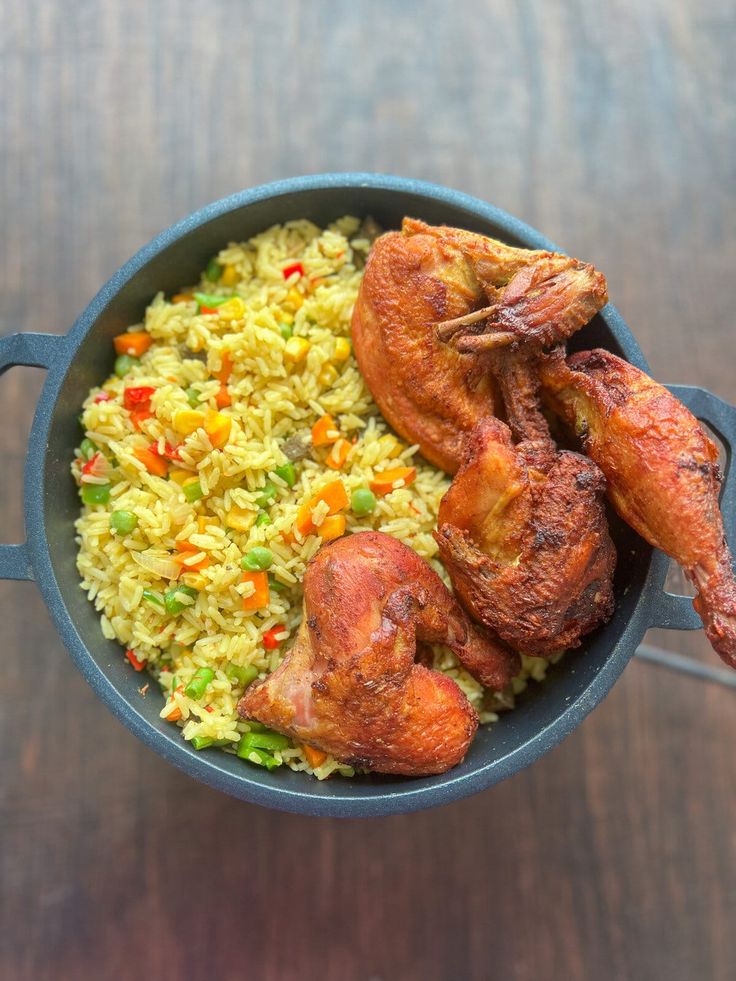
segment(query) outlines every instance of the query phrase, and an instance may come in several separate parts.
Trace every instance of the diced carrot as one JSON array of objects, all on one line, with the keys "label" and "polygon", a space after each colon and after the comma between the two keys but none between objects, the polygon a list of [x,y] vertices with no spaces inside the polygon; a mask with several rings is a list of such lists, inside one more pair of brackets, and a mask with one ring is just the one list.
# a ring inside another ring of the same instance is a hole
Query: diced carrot
[{"label": "diced carrot", "polygon": [[320,526],[316,529],[323,541],[330,541],[340,537],[344,534],[346,526],[346,519],[344,515],[340,514],[326,517]]},{"label": "diced carrot", "polygon": [[134,448],[134,455],[144,466],[149,473],[162,477],[166,477],[168,470],[168,465],[165,459],[159,456],[149,448]]},{"label": "diced carrot", "polygon": [[267,572],[244,572],[242,576],[242,582],[252,582],[255,588],[254,593],[247,597],[243,597],[243,609],[246,611],[253,611],[268,606],[270,597]]},{"label": "diced carrot", "polygon": [[230,355],[227,351],[223,353],[221,361],[222,361],[221,369],[213,376],[224,385],[228,382],[233,368],[233,363]]},{"label": "diced carrot", "polygon": [[314,446],[321,446],[333,444],[340,438],[340,434],[331,415],[324,415],[312,426],[312,442]]},{"label": "diced carrot", "polygon": [[113,342],[115,350],[118,355],[130,355],[139,358],[148,350],[152,343],[152,339],[150,335],[144,331],[138,332],[128,332],[118,335],[113,338]]},{"label": "diced carrot", "polygon": [[374,480],[370,482],[369,486],[378,496],[383,496],[396,489],[394,485],[400,482],[399,486],[408,486],[416,479],[416,467],[399,467],[384,471],[375,475]]},{"label": "diced carrot", "polygon": [[225,384],[221,384],[220,388],[215,397],[215,402],[219,409],[228,407],[232,405],[232,400],[227,387]]},{"label": "diced carrot", "polygon": [[334,515],[348,506],[349,500],[347,493],[341,480],[338,479],[327,485],[300,506],[297,515],[295,526],[300,535],[306,535],[316,530],[312,520],[312,511],[317,504],[322,501],[328,504],[329,510],[328,515]]},{"label": "diced carrot", "polygon": [[181,720],[182,716],[182,712],[178,705],[164,718],[169,722],[175,722]]},{"label": "diced carrot", "polygon": [[315,504],[321,501],[327,502],[329,508],[329,514],[333,515],[346,508],[349,503],[349,499],[343,483],[339,478],[324,487],[314,495],[313,503]]},{"label": "diced carrot", "polygon": [[327,754],[322,751],[305,744],[302,748],[307,761],[312,769],[315,769],[322,765],[327,759]]},{"label": "diced carrot", "polygon": [[184,552],[188,551],[190,552],[194,552],[198,551],[198,548],[188,540],[176,540],[175,545],[177,551]]},{"label": "diced carrot", "polygon": [[333,445],[325,461],[326,465],[331,468],[337,470],[342,469],[350,450],[350,444],[347,439],[340,438]]},{"label": "diced carrot", "polygon": [[197,555],[202,554],[200,550],[194,551],[188,550],[172,556],[173,561],[189,572],[200,572],[209,567],[211,563],[210,558],[205,555],[198,561],[192,563],[192,559]]},{"label": "diced carrot", "polygon": [[171,301],[174,304],[190,302],[194,300],[193,294],[189,293],[182,292],[174,295]]}]

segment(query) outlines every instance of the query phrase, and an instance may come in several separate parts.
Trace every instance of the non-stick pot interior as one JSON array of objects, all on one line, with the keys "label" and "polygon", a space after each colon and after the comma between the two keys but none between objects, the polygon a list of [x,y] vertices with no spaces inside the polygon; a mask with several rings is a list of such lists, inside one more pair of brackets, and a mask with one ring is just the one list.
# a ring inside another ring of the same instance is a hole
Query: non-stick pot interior
[{"label": "non-stick pot interior", "polygon": [[[141,681],[125,662],[119,645],[102,638],[98,615],[81,590],[75,564],[74,522],[80,508],[76,489],[68,470],[73,453],[81,438],[78,415],[87,390],[111,372],[113,359],[112,336],[141,319],[145,308],[157,292],[172,293],[196,280],[209,258],[228,242],[247,238],[273,224],[302,217],[323,225],[346,213],[372,216],[385,228],[398,228],[404,215],[475,230],[520,245],[545,248],[549,243],[532,233],[528,235],[490,209],[479,215],[465,199],[427,197],[418,191],[355,186],[311,188],[283,192],[204,219],[195,219],[184,233],[148,250],[147,261],[124,282],[102,290],[104,306],[80,344],[60,389],[53,413],[44,467],[45,527],[53,570],[74,631],[92,660],[121,699],[94,678],[100,673],[85,669],[86,653],[72,650],[91,682],[123,718],[139,730],[154,727],[147,737],[161,753],[191,771],[230,792],[258,800],[258,789],[283,788],[283,806],[304,811],[329,809],[328,799],[355,800],[380,797],[392,798],[391,810],[403,809],[398,798],[432,786],[436,790],[431,803],[440,803],[457,795],[452,785],[482,771],[486,774],[506,760],[505,771],[516,769],[538,755],[540,738],[551,745],[565,733],[546,733],[580,698],[595,698],[588,689],[612,657],[628,658],[633,643],[620,643],[630,624],[648,572],[651,550],[614,517],[610,523],[618,552],[615,614],[609,625],[587,638],[582,649],[567,654],[542,685],[531,683],[513,712],[505,713],[495,725],[482,728],[463,763],[445,776],[416,780],[370,776],[349,781],[338,779],[321,782],[284,769],[270,773],[218,751],[195,754],[180,738],[179,730],[159,718],[161,699],[154,684],[144,698],[139,692]],[[630,334],[614,320],[599,315],[576,339],[575,347],[602,346],[631,358]],[[83,332],[87,315],[83,315],[76,330]],[[508,767],[508,755],[516,753],[514,766]],[[525,755],[532,739],[538,748]]]}]

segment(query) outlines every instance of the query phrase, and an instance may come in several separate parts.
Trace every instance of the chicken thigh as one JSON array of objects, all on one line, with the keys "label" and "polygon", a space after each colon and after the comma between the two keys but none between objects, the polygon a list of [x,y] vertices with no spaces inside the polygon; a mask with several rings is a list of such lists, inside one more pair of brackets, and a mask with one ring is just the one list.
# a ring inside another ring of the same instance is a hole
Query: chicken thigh
[{"label": "chicken thigh", "polygon": [[470,622],[432,568],[406,545],[381,532],[360,532],[323,547],[309,565],[304,578],[304,618],[293,648],[276,671],[260,684],[250,687],[237,706],[242,717],[254,719],[353,765],[385,773],[419,775],[445,772],[463,758],[478,726],[477,715],[456,683],[449,677],[415,662],[417,643],[443,643],[452,649],[466,668],[491,688],[503,689],[519,669],[519,657]]}]

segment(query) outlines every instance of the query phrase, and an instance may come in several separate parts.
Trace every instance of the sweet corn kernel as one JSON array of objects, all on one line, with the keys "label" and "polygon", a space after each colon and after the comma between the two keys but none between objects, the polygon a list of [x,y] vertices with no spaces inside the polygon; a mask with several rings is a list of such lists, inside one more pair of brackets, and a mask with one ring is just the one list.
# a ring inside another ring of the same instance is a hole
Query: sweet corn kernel
[{"label": "sweet corn kernel", "polygon": [[329,387],[335,382],[338,377],[338,373],[334,366],[328,363],[323,366],[318,377],[318,380],[322,386]]},{"label": "sweet corn kernel", "polygon": [[242,319],[245,313],[245,304],[241,297],[233,297],[219,306],[217,310],[220,319],[229,320],[237,320]]},{"label": "sweet corn kernel", "polygon": [[395,458],[399,456],[402,450],[402,446],[394,436],[390,434],[385,434],[378,439],[379,444],[382,448],[383,452],[387,458]]},{"label": "sweet corn kernel", "polygon": [[349,358],[351,351],[351,344],[349,339],[344,337],[339,337],[335,339],[335,348],[333,357],[336,362],[340,363],[345,361]]},{"label": "sweet corn kernel", "polygon": [[190,587],[199,591],[203,590],[207,586],[207,581],[205,577],[198,573],[190,572],[185,572],[180,577],[180,581]]},{"label": "sweet corn kernel", "polygon": [[180,486],[182,486],[189,481],[196,479],[196,474],[186,470],[176,469],[169,470],[169,478]]},{"label": "sweet corn kernel", "polygon": [[220,448],[226,444],[230,434],[232,422],[231,417],[222,413],[208,409],[204,419],[204,428],[214,448]]},{"label": "sweet corn kernel", "polygon": [[176,411],[173,418],[173,426],[176,431],[183,435],[189,435],[204,424],[205,416],[203,412],[196,410],[186,409]]},{"label": "sweet corn kernel", "polygon": [[284,350],[284,359],[287,363],[296,364],[301,363],[306,357],[309,351],[311,345],[305,338],[292,336],[286,343]]},{"label": "sweet corn kernel", "polygon": [[300,292],[294,288],[291,288],[287,293],[284,302],[290,306],[295,311],[299,309],[304,303],[304,298]]},{"label": "sweet corn kernel", "polygon": [[233,507],[228,513],[226,517],[226,522],[227,526],[238,531],[246,532],[250,530],[257,518],[257,512],[248,510],[237,507]]},{"label": "sweet corn kernel", "polygon": [[220,283],[225,286],[233,286],[238,282],[239,276],[235,266],[231,264],[227,264],[224,269],[220,278]]}]

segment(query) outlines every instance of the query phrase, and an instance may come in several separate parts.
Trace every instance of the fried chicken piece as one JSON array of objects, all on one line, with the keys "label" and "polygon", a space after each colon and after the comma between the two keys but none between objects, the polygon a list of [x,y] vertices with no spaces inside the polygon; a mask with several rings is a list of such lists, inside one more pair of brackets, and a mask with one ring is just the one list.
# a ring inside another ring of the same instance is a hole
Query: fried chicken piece
[{"label": "fried chicken piece", "polygon": [[308,566],[304,579],[304,617],[293,648],[276,671],[261,684],[250,687],[237,706],[242,717],[256,720],[355,766],[392,774],[419,775],[442,773],[462,760],[479,724],[476,713],[456,683],[447,676],[415,662],[418,644],[441,643],[450,647],[466,667],[490,687],[502,689],[519,669],[518,656],[472,625],[432,568],[405,544],[380,532],[361,532],[324,546]]},{"label": "fried chicken piece", "polygon": [[464,437],[484,415],[494,413],[494,384],[484,360],[460,354],[439,341],[432,326],[436,321],[466,313],[485,299],[470,266],[459,251],[428,235],[409,236],[391,231],[376,240],[370,252],[352,318],[352,341],[359,367],[374,398],[387,422],[410,443],[417,443],[426,459],[447,472],[455,472],[461,460]]},{"label": "fried chicken piece", "polygon": [[609,497],[622,518],[644,538],[676,560],[699,592],[693,603],[713,647],[726,663],[736,668],[736,584],[718,502],[720,474],[717,464],[718,450],[690,411],[674,396],[645,373],[607,351],[595,350],[577,353],[566,360],[561,350],[553,353],[541,367],[541,380],[554,408],[581,437],[585,452],[597,463],[607,478]]},{"label": "fried chicken piece", "polygon": [[534,656],[547,656],[562,649],[580,646],[581,637],[609,618],[614,608],[612,579],[616,559],[602,504],[604,477],[591,461],[573,452],[558,452],[550,440],[526,440],[514,446],[508,427],[494,417],[481,421],[469,441],[467,458],[441,502],[435,536],[458,597],[476,619],[492,629],[512,647]]}]

